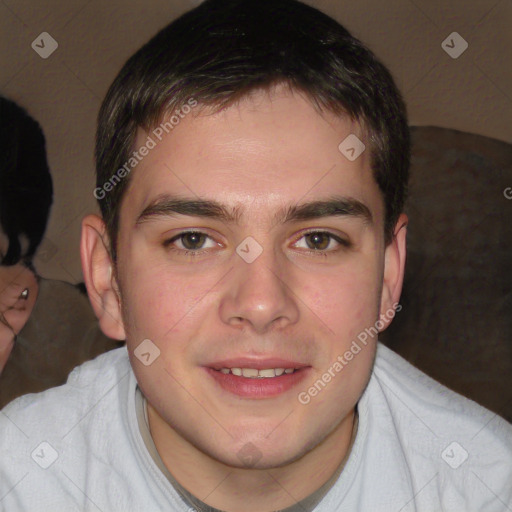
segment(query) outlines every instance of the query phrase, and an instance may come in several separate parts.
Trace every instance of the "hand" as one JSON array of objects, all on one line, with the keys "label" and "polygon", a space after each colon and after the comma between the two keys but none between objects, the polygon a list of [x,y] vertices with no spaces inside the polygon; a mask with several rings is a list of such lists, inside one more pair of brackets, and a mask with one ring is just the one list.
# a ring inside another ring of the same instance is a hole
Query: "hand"
[{"label": "hand", "polygon": [[0,373],[1,373],[8,359],[14,345],[15,339],[26,323],[32,311],[37,296],[38,286],[36,278],[32,271],[21,264],[12,266],[0,266]]}]

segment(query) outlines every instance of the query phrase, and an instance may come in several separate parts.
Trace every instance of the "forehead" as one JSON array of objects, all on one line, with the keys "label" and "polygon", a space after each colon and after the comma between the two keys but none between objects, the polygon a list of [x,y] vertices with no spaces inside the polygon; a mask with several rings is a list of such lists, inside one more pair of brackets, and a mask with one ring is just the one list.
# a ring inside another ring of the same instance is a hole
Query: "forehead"
[{"label": "forehead", "polygon": [[242,217],[252,207],[269,209],[278,208],[286,204],[337,194],[355,198],[365,203],[373,204],[372,211],[380,208],[380,194],[371,173],[369,151],[365,150],[357,159],[351,161],[339,149],[340,143],[349,137],[357,137],[362,143],[364,139],[359,124],[346,117],[339,117],[329,113],[319,113],[307,99],[296,93],[279,89],[271,93],[263,91],[245,98],[236,104],[214,113],[203,108],[189,109],[179,117],[175,116],[172,124],[162,125],[147,132],[139,129],[134,147],[135,152],[144,147],[150,147],[132,172],[130,185],[125,198],[129,208],[140,210],[159,195],[166,194],[193,196],[203,199],[213,199],[240,208]]}]

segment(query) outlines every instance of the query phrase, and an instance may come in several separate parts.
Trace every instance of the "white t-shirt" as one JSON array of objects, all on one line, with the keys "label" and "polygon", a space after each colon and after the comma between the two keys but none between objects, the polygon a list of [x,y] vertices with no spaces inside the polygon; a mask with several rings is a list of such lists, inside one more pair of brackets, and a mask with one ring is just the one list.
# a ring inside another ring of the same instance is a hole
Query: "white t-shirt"
[{"label": "white t-shirt", "polygon": [[[351,511],[392,512],[499,512],[512,510],[512,426],[500,417],[440,385],[380,343],[370,381],[358,404],[359,424],[352,450],[340,476],[313,511],[318,512]],[[0,412],[0,512],[63,512],[86,511],[116,512],[193,511],[159,468],[143,441],[136,414],[136,380],[129,363],[127,349],[122,347],[75,368],[64,386],[18,398]]]}]

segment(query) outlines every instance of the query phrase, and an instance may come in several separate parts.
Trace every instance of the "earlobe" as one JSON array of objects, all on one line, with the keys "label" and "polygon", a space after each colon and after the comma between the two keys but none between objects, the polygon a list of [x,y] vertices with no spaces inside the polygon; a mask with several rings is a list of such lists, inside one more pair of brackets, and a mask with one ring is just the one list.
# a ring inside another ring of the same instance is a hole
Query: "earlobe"
[{"label": "earlobe", "polygon": [[380,319],[384,326],[381,331],[385,330],[389,325],[393,319],[396,306],[399,302],[402,288],[405,269],[406,253],[406,238],[408,218],[405,214],[401,214],[395,226],[394,232],[392,240],[385,250],[384,272],[380,311]]},{"label": "earlobe", "polygon": [[107,244],[107,236],[104,221],[96,215],[87,215],[82,222],[81,244],[80,249],[84,279],[91,304],[99,321],[101,329],[105,335],[111,338],[121,340],[125,340],[125,331],[122,319],[119,289],[113,271],[113,266]]}]

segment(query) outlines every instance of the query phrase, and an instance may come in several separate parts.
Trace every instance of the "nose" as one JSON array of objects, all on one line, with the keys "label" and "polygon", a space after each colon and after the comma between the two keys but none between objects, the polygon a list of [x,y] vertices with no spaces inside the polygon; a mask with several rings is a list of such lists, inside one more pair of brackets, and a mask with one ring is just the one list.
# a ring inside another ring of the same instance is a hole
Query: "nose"
[{"label": "nose", "polygon": [[298,321],[299,315],[299,310],[296,298],[294,294],[291,273],[283,271],[287,262],[278,259],[274,251],[264,249],[258,258],[249,264],[236,254],[233,270],[229,274],[225,291],[220,304],[220,313],[222,321],[232,326],[251,327],[255,333],[264,333],[274,328],[283,328]]}]

